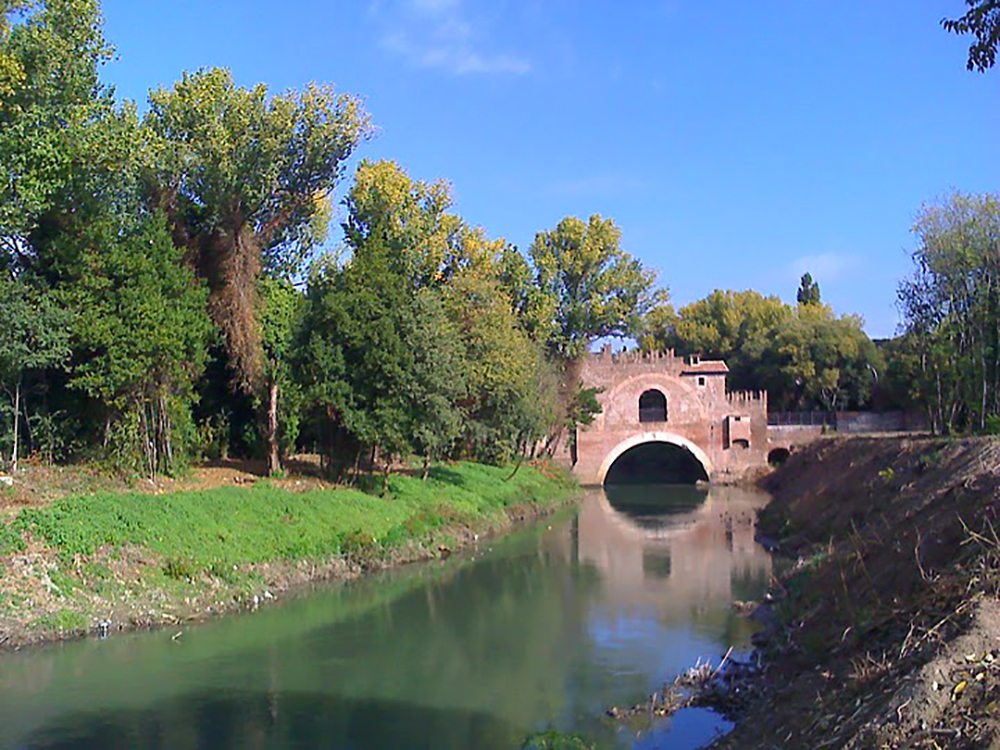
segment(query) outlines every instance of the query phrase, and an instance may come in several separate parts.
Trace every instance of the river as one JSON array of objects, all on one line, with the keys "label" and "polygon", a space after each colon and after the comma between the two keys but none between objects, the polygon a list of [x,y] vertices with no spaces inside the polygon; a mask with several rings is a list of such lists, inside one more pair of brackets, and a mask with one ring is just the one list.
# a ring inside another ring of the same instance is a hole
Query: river
[{"label": "river", "polygon": [[754,517],[767,497],[744,489],[721,487],[647,486],[588,491],[577,509],[441,562],[421,564],[347,584],[321,586],[261,610],[200,625],[87,640],[0,654],[0,748],[433,748],[517,748],[528,733],[550,728],[584,732],[610,748],[694,748],[729,728],[718,716],[700,709],[688,710],[637,737],[601,720],[608,706],[635,704],[699,658],[717,662],[730,646],[747,648],[753,626],[733,611],[732,600],[758,598],[767,586],[772,560],[754,541]]}]

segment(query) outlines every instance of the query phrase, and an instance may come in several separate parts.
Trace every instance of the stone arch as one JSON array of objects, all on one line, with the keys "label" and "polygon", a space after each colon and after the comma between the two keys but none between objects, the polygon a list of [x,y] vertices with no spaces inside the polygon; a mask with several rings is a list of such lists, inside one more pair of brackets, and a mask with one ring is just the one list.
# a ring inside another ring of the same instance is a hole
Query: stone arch
[{"label": "stone arch", "polygon": [[614,462],[629,449],[645,443],[655,442],[671,444],[689,451],[699,462],[705,471],[705,475],[711,479],[713,472],[711,461],[705,452],[693,442],[676,434],[660,431],[654,431],[637,434],[622,441],[609,452],[602,462],[597,474],[598,484],[603,485],[609,471]]}]

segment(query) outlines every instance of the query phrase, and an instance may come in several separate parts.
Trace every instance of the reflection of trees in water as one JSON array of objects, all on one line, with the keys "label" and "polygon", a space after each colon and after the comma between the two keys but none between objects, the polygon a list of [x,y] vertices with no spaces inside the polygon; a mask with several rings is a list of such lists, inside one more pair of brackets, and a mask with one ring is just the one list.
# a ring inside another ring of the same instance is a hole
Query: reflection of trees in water
[{"label": "reflection of trees in water", "polygon": [[732,600],[759,597],[765,589],[771,569],[771,557],[754,541],[756,510],[766,504],[767,495],[739,488],[716,487],[706,490],[693,487],[620,487],[593,491],[584,499],[579,516],[579,559],[600,569],[604,583],[602,598],[613,603],[654,607],[663,622],[693,621],[717,632],[733,630]]},{"label": "reflection of trees in water", "polygon": [[[266,692],[235,690],[224,692],[197,693],[169,703],[138,710],[105,711],[70,718],[58,733],[42,730],[27,741],[32,748],[104,748],[155,747],[167,749],[201,747],[223,750],[286,747],[348,747],[360,750],[396,750],[400,748],[442,748],[460,750],[473,747],[502,748],[514,746],[525,733],[522,728],[504,722],[488,712],[459,709],[435,709],[405,701],[345,698],[333,695],[287,692],[269,696]],[[281,708],[275,718],[270,702],[277,700]]]}]

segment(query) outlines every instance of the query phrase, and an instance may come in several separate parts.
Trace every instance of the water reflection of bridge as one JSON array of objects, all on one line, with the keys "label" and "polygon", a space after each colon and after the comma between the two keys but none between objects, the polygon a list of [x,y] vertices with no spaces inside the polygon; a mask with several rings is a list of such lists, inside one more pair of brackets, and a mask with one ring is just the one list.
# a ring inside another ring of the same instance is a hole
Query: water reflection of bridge
[{"label": "water reflection of bridge", "polygon": [[728,612],[732,600],[755,596],[765,587],[771,571],[771,557],[754,541],[756,511],[766,503],[766,495],[741,488],[715,486],[708,490],[693,488],[618,488],[590,491],[581,505],[578,520],[578,560],[594,565],[610,585],[603,587],[609,597],[653,605],[664,615],[690,616],[691,610],[723,606]]}]

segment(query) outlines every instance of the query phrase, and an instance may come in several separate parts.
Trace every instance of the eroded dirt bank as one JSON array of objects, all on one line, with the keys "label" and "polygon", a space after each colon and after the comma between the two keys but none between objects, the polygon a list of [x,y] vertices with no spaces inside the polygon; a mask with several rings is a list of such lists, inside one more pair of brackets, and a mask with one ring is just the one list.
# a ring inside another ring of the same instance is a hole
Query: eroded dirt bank
[{"label": "eroded dirt bank", "polygon": [[1000,441],[993,439],[852,438],[821,441],[793,455],[784,466],[761,482],[775,498],[761,516],[761,526],[791,558],[790,570],[775,582],[776,602],[767,615],[771,622],[763,674],[742,691],[750,694],[736,730],[713,746],[719,748],[1000,748],[1000,525],[997,496],[1000,485]]}]

